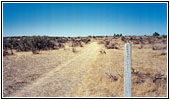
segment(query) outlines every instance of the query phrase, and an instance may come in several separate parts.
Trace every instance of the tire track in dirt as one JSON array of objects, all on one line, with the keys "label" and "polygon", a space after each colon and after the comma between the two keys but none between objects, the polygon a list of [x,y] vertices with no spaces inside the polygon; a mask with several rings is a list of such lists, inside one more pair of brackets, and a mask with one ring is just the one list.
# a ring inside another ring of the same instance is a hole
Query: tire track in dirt
[{"label": "tire track in dirt", "polygon": [[81,80],[82,76],[86,74],[86,72],[91,65],[96,60],[98,52],[100,49],[100,45],[95,42],[94,42],[90,44],[83,50],[82,49],[82,53],[81,53],[67,62],[60,65],[53,69],[47,73],[43,75],[38,79],[31,84],[27,86],[26,86],[21,90],[11,95],[13,97],[21,97],[23,96],[30,97],[67,97],[75,96],[74,92],[72,91],[77,85]]}]

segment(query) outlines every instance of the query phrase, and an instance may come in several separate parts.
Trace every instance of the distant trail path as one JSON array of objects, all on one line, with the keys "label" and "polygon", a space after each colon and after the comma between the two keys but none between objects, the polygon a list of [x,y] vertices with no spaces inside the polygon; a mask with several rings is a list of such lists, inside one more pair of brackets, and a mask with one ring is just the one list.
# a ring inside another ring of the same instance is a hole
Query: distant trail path
[{"label": "distant trail path", "polygon": [[25,86],[22,90],[18,91],[15,91],[17,92],[11,95],[11,96],[18,97],[24,96],[29,97],[68,97],[75,96],[74,92],[72,91],[82,79],[83,75],[85,75],[87,70],[91,67],[91,65],[96,59],[100,49],[101,49],[101,46],[95,42],[93,42],[84,48],[84,50],[82,50],[80,54],[74,57],[68,61],[60,65],[48,72],[44,74],[38,79],[31,84],[27,86]]}]

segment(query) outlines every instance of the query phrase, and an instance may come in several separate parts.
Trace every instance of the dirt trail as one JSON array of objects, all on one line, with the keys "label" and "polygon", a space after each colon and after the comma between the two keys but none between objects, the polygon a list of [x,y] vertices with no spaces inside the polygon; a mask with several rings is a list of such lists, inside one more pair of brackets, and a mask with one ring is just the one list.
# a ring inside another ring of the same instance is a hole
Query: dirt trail
[{"label": "dirt trail", "polygon": [[87,71],[95,61],[99,52],[99,51],[101,48],[101,46],[95,42],[93,42],[84,48],[84,50],[82,50],[80,54],[74,57],[68,61],[60,65],[48,72],[44,74],[38,79],[31,84],[24,87],[22,90],[18,91],[11,95],[11,96],[18,97],[24,96],[33,97],[55,97],[67,97],[76,96],[73,91],[73,90],[81,81],[83,76],[87,74]]}]

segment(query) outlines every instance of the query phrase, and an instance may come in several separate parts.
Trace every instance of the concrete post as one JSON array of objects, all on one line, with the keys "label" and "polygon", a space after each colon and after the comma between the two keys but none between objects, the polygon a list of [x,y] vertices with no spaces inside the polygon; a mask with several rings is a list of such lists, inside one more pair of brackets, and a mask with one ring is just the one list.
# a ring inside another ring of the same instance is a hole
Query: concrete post
[{"label": "concrete post", "polygon": [[131,58],[132,60],[131,55],[131,46],[128,42],[127,44],[126,42],[125,47],[124,62],[124,97],[131,97],[132,96],[131,89],[132,88],[131,85],[132,84],[131,81]]}]

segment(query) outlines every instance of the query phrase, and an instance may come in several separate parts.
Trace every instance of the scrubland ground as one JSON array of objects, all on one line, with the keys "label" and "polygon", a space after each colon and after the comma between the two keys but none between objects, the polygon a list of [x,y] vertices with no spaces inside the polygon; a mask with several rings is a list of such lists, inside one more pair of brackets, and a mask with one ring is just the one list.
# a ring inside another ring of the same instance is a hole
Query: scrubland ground
[{"label": "scrubland ground", "polygon": [[[64,49],[54,50],[41,51],[40,54],[33,54],[30,52],[17,52],[13,55],[3,56],[3,96],[6,97],[123,97],[123,86],[124,56],[124,43],[121,38],[108,40],[108,38],[106,39],[95,39],[90,42],[82,47],[76,47],[76,52],[73,52],[73,48],[68,46]],[[153,50],[152,45],[146,44],[143,45],[139,44],[135,44],[131,43],[132,47],[132,97],[167,97],[167,59],[166,50]],[[118,44],[118,47],[112,47],[103,43],[102,44],[103,40],[107,40],[111,41]],[[156,43],[157,47],[161,45],[160,43]]]}]

